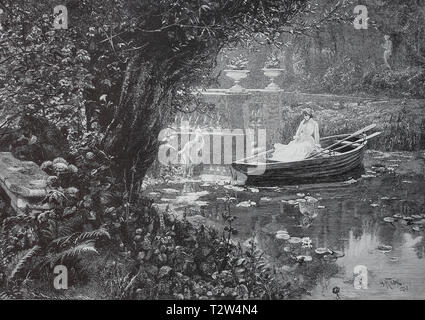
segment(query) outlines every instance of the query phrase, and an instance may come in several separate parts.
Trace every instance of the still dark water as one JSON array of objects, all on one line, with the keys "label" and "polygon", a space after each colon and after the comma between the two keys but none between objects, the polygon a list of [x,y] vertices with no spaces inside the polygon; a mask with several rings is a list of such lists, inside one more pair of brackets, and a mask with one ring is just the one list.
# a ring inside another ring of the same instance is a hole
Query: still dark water
[{"label": "still dark water", "polygon": [[[315,281],[309,299],[336,299],[331,288],[340,287],[340,298],[384,299],[393,298],[425,299],[425,244],[423,224],[404,223],[405,219],[396,219],[393,223],[385,222],[383,218],[399,214],[408,217],[424,214],[425,192],[425,181],[420,178],[405,180],[395,177],[380,177],[354,185],[335,189],[317,189],[309,194],[315,198],[320,199],[313,211],[317,216],[313,218],[309,226],[303,226],[302,221],[304,216],[297,204],[292,205],[279,201],[272,201],[274,197],[280,198],[277,193],[269,192],[260,194],[272,200],[251,208],[235,208],[233,214],[238,217],[235,224],[241,239],[247,239],[253,236],[261,249],[279,260],[281,246],[275,243],[281,241],[274,238],[276,231],[286,229],[291,236],[300,237],[309,237],[312,241],[313,249],[308,253],[314,256],[313,248],[324,247],[343,252],[345,256],[335,260],[336,268],[330,264],[323,265],[333,270],[318,270],[317,274],[304,275],[304,281]],[[368,270],[368,289],[355,289],[353,284],[354,268],[358,265],[366,266]],[[380,245],[392,246],[392,250],[388,252],[377,250]],[[304,262],[307,269],[309,262]],[[317,206],[325,206],[318,210]],[[416,222],[421,220],[418,216]]]},{"label": "still dark water", "polygon": [[[189,196],[189,200],[186,204],[180,199],[179,210],[196,207],[200,209],[207,222],[219,227],[223,223],[220,213],[223,209],[221,204],[223,195],[236,197],[236,203],[253,200],[256,204],[248,207],[232,205],[232,215],[237,217],[234,226],[238,231],[237,238],[242,242],[251,239],[271,258],[298,273],[298,281],[307,288],[311,295],[306,295],[304,299],[336,299],[334,288],[339,287],[339,299],[425,299],[425,196],[424,163],[423,158],[414,160],[402,157],[389,159],[386,163],[402,169],[376,174],[373,164],[380,160],[369,156],[366,160],[366,172],[373,172],[372,176],[363,178],[352,184],[313,186],[303,189],[292,187],[274,189],[266,188],[251,189],[244,187],[239,190],[226,189],[222,186],[199,185],[189,190],[180,190],[180,196]],[[300,264],[288,263],[288,247],[294,248],[285,240],[275,238],[278,230],[286,230],[291,237],[310,237],[312,249],[297,249],[297,253],[313,257],[312,261],[305,261]],[[367,267],[367,288],[356,289],[354,285],[354,268],[360,265]],[[323,257],[315,253],[315,248],[328,248],[339,253],[340,258],[325,262]],[[314,202],[306,205],[305,197],[312,197]],[[170,203],[176,202],[170,199],[163,199]],[[409,173],[409,168],[415,169]]]}]

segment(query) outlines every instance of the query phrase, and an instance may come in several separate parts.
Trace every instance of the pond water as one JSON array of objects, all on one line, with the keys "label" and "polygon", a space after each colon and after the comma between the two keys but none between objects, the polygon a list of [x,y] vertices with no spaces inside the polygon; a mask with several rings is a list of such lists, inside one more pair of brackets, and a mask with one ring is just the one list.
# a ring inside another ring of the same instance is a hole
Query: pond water
[{"label": "pond water", "polygon": [[[400,214],[407,216],[423,213],[425,181],[414,179],[402,184],[397,178],[384,177],[353,186],[336,190],[317,189],[310,195],[319,199],[320,205],[326,208],[318,209],[317,215],[311,222],[310,226],[303,226],[302,221],[303,216],[296,205],[277,203],[272,200],[252,208],[235,208],[233,214],[238,217],[234,226],[239,232],[239,238],[246,239],[251,237],[254,230],[258,246],[268,254],[278,259],[281,253],[278,246],[274,245],[273,232],[286,229],[291,236],[302,237],[309,237],[312,241],[313,248],[324,247],[343,252],[344,256],[335,262],[337,271],[328,278],[319,274],[309,275],[317,281],[311,292],[311,299],[335,299],[332,289],[339,286],[341,298],[383,299],[388,298],[425,298],[425,261],[424,257],[425,243],[423,236],[423,229],[413,230],[416,224],[406,225],[399,220],[392,223],[385,222],[382,218]],[[356,290],[353,285],[354,267],[358,265],[365,265],[368,270],[368,290]],[[392,246],[391,252],[382,252],[377,248],[382,245]],[[273,199],[273,194],[267,193],[267,196]]]},{"label": "pond water", "polygon": [[[203,191],[199,198],[201,211],[207,222],[217,226],[221,224],[221,197],[225,195],[235,197],[235,202],[253,201],[252,206],[232,205],[232,215],[237,217],[234,226],[238,231],[237,237],[241,242],[251,239],[269,256],[277,262],[281,262],[289,269],[296,270],[299,282],[307,288],[311,295],[306,295],[304,299],[425,299],[425,182],[423,173],[424,163],[423,158],[403,157],[373,157],[369,155],[365,162],[367,175],[352,184],[348,183],[311,186],[304,188],[291,187],[244,189],[233,189],[220,186],[199,185],[192,188],[191,201],[185,209],[196,207],[196,191]],[[303,261],[299,263],[288,264],[287,241],[276,239],[276,233],[280,230],[286,230],[291,237],[310,237],[312,248],[297,249],[297,253],[313,257],[313,261]],[[356,277],[353,270],[360,265],[368,268],[362,283],[368,282],[363,289],[356,289],[354,285]],[[339,258],[331,261],[324,261],[323,257],[315,253],[315,248],[330,248],[339,254]],[[339,295],[335,295],[335,287],[339,287]],[[179,199],[186,194],[187,190],[180,193]]]}]

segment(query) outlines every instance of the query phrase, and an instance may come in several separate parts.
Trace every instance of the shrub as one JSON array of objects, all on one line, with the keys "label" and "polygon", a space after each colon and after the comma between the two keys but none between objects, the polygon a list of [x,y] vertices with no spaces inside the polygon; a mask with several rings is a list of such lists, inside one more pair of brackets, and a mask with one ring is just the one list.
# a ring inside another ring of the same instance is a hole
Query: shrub
[{"label": "shrub", "polygon": [[400,70],[383,70],[379,69],[373,70],[364,76],[362,86],[364,90],[373,93],[384,93],[393,96],[407,96],[419,98],[425,97],[425,69],[420,67],[411,67]]}]

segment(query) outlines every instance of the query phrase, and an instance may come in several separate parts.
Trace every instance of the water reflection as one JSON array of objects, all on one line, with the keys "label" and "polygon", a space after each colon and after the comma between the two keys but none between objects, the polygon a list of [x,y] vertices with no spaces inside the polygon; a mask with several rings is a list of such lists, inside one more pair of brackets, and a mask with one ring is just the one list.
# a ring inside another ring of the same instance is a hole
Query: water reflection
[{"label": "water reflection", "polygon": [[[423,258],[425,251],[425,242],[422,229],[414,232],[410,223],[390,223],[383,221],[383,217],[391,217],[396,214],[408,215],[425,213],[423,210],[425,201],[423,191],[425,184],[423,180],[418,178],[411,183],[400,184],[394,189],[395,179],[386,177],[339,190],[315,190],[312,196],[321,200],[317,203],[326,208],[317,211],[317,205],[311,211],[306,203],[296,206],[276,201],[261,204],[253,208],[235,208],[233,213],[238,217],[235,226],[239,231],[239,238],[247,239],[253,236],[256,243],[268,254],[277,259],[283,259],[282,247],[277,244],[274,236],[276,231],[286,229],[291,236],[311,237],[314,247],[325,247],[343,252],[345,256],[332,263],[317,262],[310,264],[306,263],[299,268],[301,280],[312,289],[312,299],[336,299],[332,289],[339,286],[341,299],[396,299],[425,299],[425,290],[423,285],[425,281],[425,262]],[[354,288],[354,268],[360,264],[368,268],[368,290],[359,290]],[[391,246],[392,250],[383,253],[382,246]],[[303,219],[308,216],[311,220],[307,227]],[[259,196],[273,196],[263,191]]]}]

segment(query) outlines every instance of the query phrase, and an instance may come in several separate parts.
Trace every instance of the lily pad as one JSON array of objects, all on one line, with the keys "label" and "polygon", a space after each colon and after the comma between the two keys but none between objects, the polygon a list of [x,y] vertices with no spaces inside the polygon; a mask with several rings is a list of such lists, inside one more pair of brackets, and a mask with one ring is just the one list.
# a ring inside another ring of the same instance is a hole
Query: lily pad
[{"label": "lily pad", "polygon": [[420,215],[411,215],[412,218],[416,219],[420,219],[423,217]]},{"label": "lily pad", "polygon": [[261,199],[260,197],[260,201],[265,202],[270,202],[272,199],[268,197],[262,197]]},{"label": "lily pad", "polygon": [[392,251],[392,246],[388,245],[379,245],[377,249],[380,251],[385,253],[388,252]]},{"label": "lily pad", "polygon": [[322,255],[321,254],[331,253],[331,251],[327,248],[316,248],[315,251],[315,253]]},{"label": "lily pad", "polygon": [[276,237],[276,239],[286,240],[290,239],[290,235],[285,233],[277,233],[275,237]]},{"label": "lily pad", "polygon": [[394,218],[390,217],[387,217],[383,218],[383,221],[390,223],[394,222],[396,220]]},{"label": "lily pad", "polygon": [[148,196],[153,197],[159,197],[160,195],[160,193],[158,192],[152,192],[148,193]]},{"label": "lily pad", "polygon": [[284,230],[280,230],[275,233],[277,234],[288,234],[288,231]]},{"label": "lily pad", "polygon": [[237,204],[236,207],[251,207],[256,205],[256,202],[255,202],[248,200],[249,201],[244,201]]},{"label": "lily pad", "polygon": [[232,185],[226,185],[222,187],[229,190],[237,191],[235,192],[241,192],[245,190],[243,187],[240,187]]},{"label": "lily pad", "polygon": [[400,214],[395,214],[392,216],[396,219],[400,219],[404,217]]},{"label": "lily pad", "polygon": [[343,182],[346,184],[353,184],[357,183],[357,180],[353,179],[351,179]]},{"label": "lily pad", "polygon": [[179,190],[170,188],[166,188],[162,189],[162,192],[168,194],[179,194],[180,192]]},{"label": "lily pad", "polygon": [[331,254],[333,254],[331,255],[337,258],[341,258],[345,256],[345,253],[344,253],[340,251],[333,251],[333,249]]},{"label": "lily pad", "polygon": [[370,174],[364,174],[360,176],[365,179],[374,178],[376,177],[376,175]]},{"label": "lily pad", "polygon": [[293,244],[297,244],[301,243],[302,239],[298,237],[292,237],[289,239],[289,243]]},{"label": "lily pad", "polygon": [[338,258],[333,255],[330,254],[328,255],[323,256],[323,259],[326,261],[331,262],[335,262],[337,259]]}]

